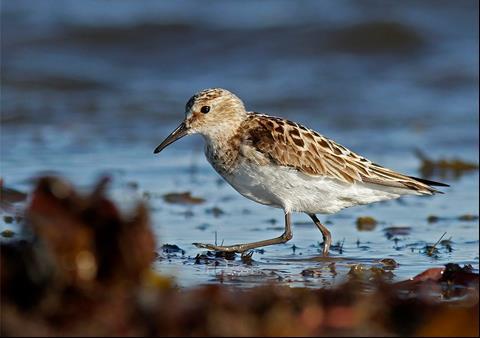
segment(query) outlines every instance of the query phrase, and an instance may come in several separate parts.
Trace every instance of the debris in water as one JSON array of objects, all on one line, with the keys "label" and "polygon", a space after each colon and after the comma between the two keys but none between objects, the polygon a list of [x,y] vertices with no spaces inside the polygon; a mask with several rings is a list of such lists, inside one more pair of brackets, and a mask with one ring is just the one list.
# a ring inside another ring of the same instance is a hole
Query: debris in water
[{"label": "debris in water", "polygon": [[371,266],[370,267],[363,264],[354,264],[350,269],[348,275],[353,278],[363,280],[390,279],[394,276],[392,272],[381,267]]},{"label": "debris in water", "polygon": [[127,188],[134,190],[138,190],[139,188],[139,183],[134,181],[130,181],[126,183]]},{"label": "debris in water", "polygon": [[[269,218],[271,219],[266,220],[266,222],[272,225],[275,225],[277,223],[277,219],[273,218]],[[294,224],[296,224],[295,222]]]},{"label": "debris in water", "polygon": [[427,245],[426,245],[424,250],[427,255],[430,256],[437,256],[437,255],[439,252],[437,248],[436,247],[441,241],[446,234],[446,232],[444,232],[442,236],[440,238],[433,246]]},{"label": "debris in water", "polygon": [[403,226],[395,226],[391,227],[388,227],[382,230],[385,232],[385,235],[389,240],[397,236],[405,236],[409,235],[411,231],[411,227]]},{"label": "debris in water", "polygon": [[183,257],[184,254],[185,256],[185,251],[176,245],[174,244],[163,244],[161,248],[163,252],[168,254],[175,253],[181,253]]},{"label": "debris in water", "polygon": [[448,252],[452,252],[453,250],[452,246],[453,242],[452,242],[451,238],[443,240],[440,241],[440,245],[442,245]]},{"label": "debris in water", "polygon": [[386,269],[393,269],[399,266],[399,265],[394,259],[388,258],[384,258],[379,261],[384,267]]},{"label": "debris in water", "polygon": [[215,218],[217,218],[224,214],[224,211],[221,209],[217,207],[213,207],[211,208],[206,210],[207,215],[208,214],[212,214]]},{"label": "debris in water", "polygon": [[301,275],[305,277],[308,277],[317,278],[322,276],[322,268],[310,268],[302,270]]},{"label": "debris in water", "polygon": [[236,254],[235,252],[216,251],[215,251],[214,254],[216,258],[223,258],[227,260],[235,260]]},{"label": "debris in water", "polygon": [[479,219],[479,217],[478,215],[466,214],[464,215],[462,215],[457,218],[461,221],[475,221]]},{"label": "debris in water", "polygon": [[165,202],[173,204],[191,204],[195,205],[197,204],[201,204],[205,202],[205,199],[199,197],[195,197],[191,195],[191,192],[182,192],[180,193],[168,193],[163,195]]},{"label": "debris in water", "polygon": [[15,232],[9,229],[5,229],[7,230],[4,230],[0,233],[2,237],[7,238],[12,238],[15,234]]},{"label": "debris in water", "polygon": [[[330,250],[336,251],[340,254],[343,254],[343,248],[345,240],[345,238],[342,238],[344,239],[340,242],[339,240],[336,244],[332,244],[330,248]],[[323,242],[321,246],[323,247],[324,243]]]},{"label": "debris in water", "polygon": [[377,224],[377,222],[374,218],[369,216],[364,216],[366,217],[358,217],[356,221],[356,225],[358,230],[361,231],[370,231],[374,230]]},{"label": "debris in water", "polygon": [[210,227],[211,225],[207,223],[203,223],[199,225],[195,227],[195,228],[199,230],[204,231]]},{"label": "debris in water", "polygon": [[[463,297],[469,295],[469,291],[472,291],[477,294],[477,306],[478,304],[479,278],[479,273],[474,273],[471,265],[464,265],[462,268],[460,265],[453,263],[447,263],[444,267],[430,268],[408,280],[395,283],[394,285],[400,289],[407,289],[411,291],[431,291],[435,290],[439,292],[444,296],[446,292],[450,292],[453,288],[458,292],[457,297]],[[436,284],[440,284],[444,287],[435,289],[432,286]]]},{"label": "debris in water", "polygon": [[254,251],[252,250],[246,252],[242,252],[241,256],[241,260],[244,264],[249,265],[251,265],[253,261],[252,257],[254,253]]},{"label": "debris in water", "polygon": [[467,172],[479,169],[478,164],[458,159],[441,159],[436,161],[431,159],[424,153],[421,150],[417,149],[416,152],[417,157],[422,161],[420,169],[419,169],[423,177],[429,178],[433,176],[439,176],[443,178],[447,178],[451,176],[455,178],[459,178],[466,172]]}]

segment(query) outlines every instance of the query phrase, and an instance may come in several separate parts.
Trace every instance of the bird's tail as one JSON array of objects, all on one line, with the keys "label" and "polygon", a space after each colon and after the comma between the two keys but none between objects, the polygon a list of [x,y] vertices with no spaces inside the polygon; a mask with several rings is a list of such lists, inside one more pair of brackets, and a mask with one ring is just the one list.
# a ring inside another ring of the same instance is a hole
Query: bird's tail
[{"label": "bird's tail", "polygon": [[[444,183],[428,180],[426,179],[409,176],[409,178],[429,186],[434,186],[449,187],[449,185]],[[444,193],[440,191],[433,188],[432,187],[432,191],[436,193]]]}]

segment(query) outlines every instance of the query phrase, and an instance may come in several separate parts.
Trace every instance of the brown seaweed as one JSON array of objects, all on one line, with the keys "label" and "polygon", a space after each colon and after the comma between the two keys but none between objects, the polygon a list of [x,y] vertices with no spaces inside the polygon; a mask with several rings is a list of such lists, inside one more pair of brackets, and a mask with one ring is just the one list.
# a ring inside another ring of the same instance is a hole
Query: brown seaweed
[{"label": "brown seaweed", "polygon": [[187,204],[185,205],[191,204],[195,205],[196,204],[201,204],[205,202],[205,199],[199,197],[195,197],[191,195],[191,192],[185,192],[177,193],[171,192],[173,193],[168,193],[162,196],[166,203],[177,204]]},{"label": "brown seaweed", "polygon": [[459,159],[447,159],[443,158],[438,160],[434,160],[430,158],[424,153],[417,149],[416,152],[417,157],[421,160],[421,165],[419,169],[420,172],[423,177],[430,178],[434,176],[438,176],[442,178],[459,178],[464,174],[471,171],[480,169],[478,165],[479,164]]}]

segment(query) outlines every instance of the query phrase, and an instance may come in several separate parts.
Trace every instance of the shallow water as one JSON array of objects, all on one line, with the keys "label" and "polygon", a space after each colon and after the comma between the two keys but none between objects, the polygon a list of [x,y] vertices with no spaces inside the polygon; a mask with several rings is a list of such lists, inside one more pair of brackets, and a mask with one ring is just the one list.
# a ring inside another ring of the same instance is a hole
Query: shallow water
[{"label": "shallow water", "polygon": [[[347,278],[352,265],[380,266],[379,259],[392,258],[400,265],[392,270],[394,280],[409,278],[425,269],[451,262],[479,266],[479,220],[461,221],[459,215],[479,215],[479,177],[477,169],[459,176],[429,177],[452,185],[433,197],[407,197],[400,200],[347,209],[335,215],[321,216],[331,231],[334,243],[340,242],[343,250],[332,250],[330,259],[320,258],[321,235],[305,215],[294,214],[293,239],[285,245],[272,246],[253,254],[253,261],[245,263],[239,259],[194,259],[205,251],[193,247],[192,242],[239,243],[277,237],[283,230],[283,212],[246,200],[220,179],[204,158],[200,136],[183,139],[155,157],[152,150],[181,120],[185,103],[194,92],[206,87],[225,87],[237,93],[246,102],[247,108],[297,120],[380,164],[419,177],[420,161],[413,152],[418,148],[433,158],[461,158],[478,164],[478,5],[475,1],[447,2],[351,2],[304,1],[302,7],[295,7],[289,2],[246,2],[243,7],[233,3],[211,3],[208,11],[195,2],[119,2],[114,6],[101,1],[79,6],[75,1],[54,2],[2,1],[2,23],[1,174],[6,186],[29,192],[32,177],[44,172],[58,172],[86,190],[98,176],[105,173],[114,177],[111,192],[126,210],[139,199],[149,203],[153,226],[158,239],[159,258],[155,263],[156,270],[174,276],[179,285],[192,286],[204,283],[229,283],[246,287],[273,280],[293,286],[328,286]],[[167,193],[188,191],[207,202],[191,206],[167,204],[161,196]],[[379,222],[373,231],[358,231],[355,223],[358,216],[372,216]],[[452,249],[439,244],[436,256],[424,254],[425,245],[433,245],[445,231]],[[388,237],[385,228],[411,227],[407,234]],[[161,247],[165,243],[178,245],[185,252],[166,254]],[[1,222],[0,232],[17,226]],[[441,218],[436,223],[426,221],[431,214]],[[371,32],[388,31],[386,39]]]}]

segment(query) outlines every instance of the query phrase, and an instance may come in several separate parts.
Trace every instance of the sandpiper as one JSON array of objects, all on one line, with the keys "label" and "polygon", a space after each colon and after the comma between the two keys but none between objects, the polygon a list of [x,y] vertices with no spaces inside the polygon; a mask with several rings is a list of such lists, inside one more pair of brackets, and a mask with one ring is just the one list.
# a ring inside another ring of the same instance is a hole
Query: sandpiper
[{"label": "sandpiper", "polygon": [[398,198],[403,195],[431,195],[440,192],[431,186],[449,186],[445,184],[401,174],[376,164],[318,133],[299,124],[282,118],[246,111],[244,104],[237,96],[225,89],[215,88],[200,91],[189,99],[185,108],[185,119],[153,152],[158,153],[171,143],[189,134],[199,133],[205,138],[205,155],[216,171],[242,195],[259,203],[283,209],[285,217],[285,230],[281,236],[271,239],[249,243],[226,246],[198,243],[192,243],[198,247],[221,251],[241,253],[254,248],[287,242],[292,236],[290,216],[292,212],[302,212],[309,215],[322,234],[324,239],[323,256],[327,256],[331,242],[331,235],[328,229],[317,219],[316,214],[331,214],[347,207]]}]

